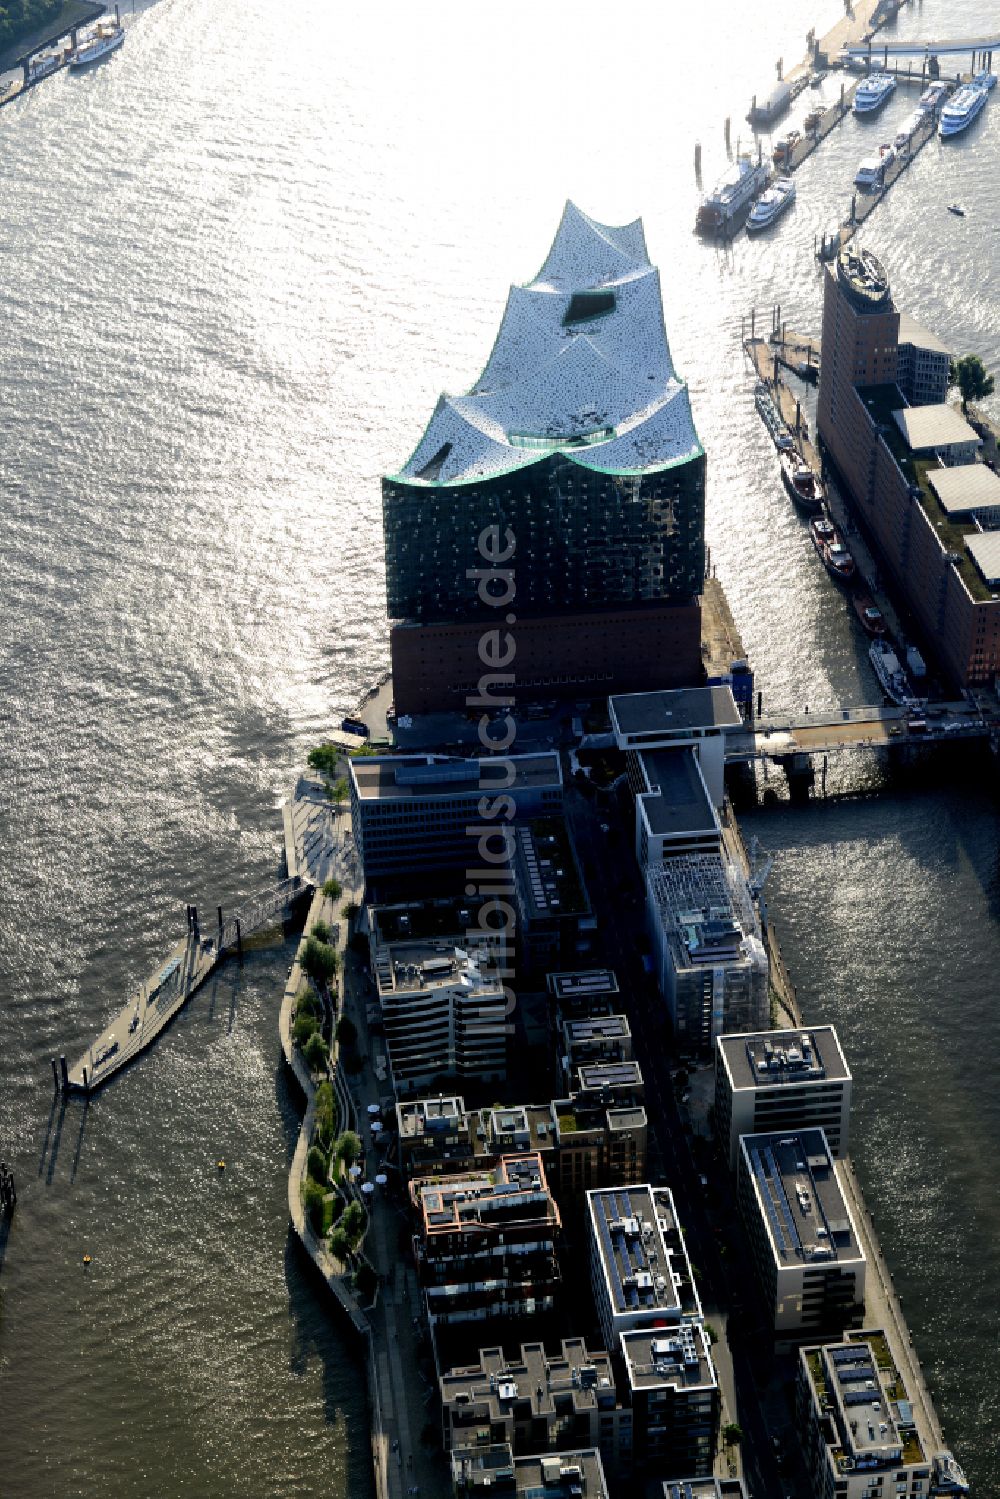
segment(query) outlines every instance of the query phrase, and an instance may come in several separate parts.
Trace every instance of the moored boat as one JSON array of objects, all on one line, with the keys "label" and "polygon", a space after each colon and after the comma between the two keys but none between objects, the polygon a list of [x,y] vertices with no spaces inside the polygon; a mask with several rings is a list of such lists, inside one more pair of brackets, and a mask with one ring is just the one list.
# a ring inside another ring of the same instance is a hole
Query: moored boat
[{"label": "moored boat", "polygon": [[86,33],[70,56],[69,62],[70,68],[79,69],[95,63],[115,50],[125,41],[125,31],[116,15],[115,21],[99,21],[92,31]]},{"label": "moored boat", "polygon": [[861,162],[854,178],[855,185],[865,191],[873,192],[881,189],[884,183],[885,172],[895,159],[896,153],[894,148],[883,144],[877,156],[869,156]]},{"label": "moored boat", "polygon": [[947,139],[966,131],[981,112],[988,101],[988,89],[975,84],[970,84],[963,87],[956,92],[941,111],[938,126],[939,139]]},{"label": "moored boat", "polygon": [[25,86],[30,86],[53,74],[61,65],[62,59],[60,54],[46,53],[31,60],[28,65],[28,73]]},{"label": "moored boat", "polygon": [[950,86],[945,81],[935,80],[928,85],[921,95],[917,105],[918,111],[925,114],[932,114],[937,112],[943,105],[948,96]]},{"label": "moored boat", "polygon": [[824,489],[822,484],[797,451],[779,453],[779,460],[783,482],[796,505],[807,515],[817,515],[822,511],[824,500]]},{"label": "moored boat", "polygon": [[915,702],[916,698],[906,673],[890,643],[882,637],[872,640],[869,650],[870,660],[884,694],[893,702],[900,706],[907,707]]},{"label": "moored boat", "polygon": [[857,592],[853,598],[853,606],[863,629],[869,635],[876,638],[884,636],[887,631],[887,623],[881,611],[867,592]]},{"label": "moored boat", "polygon": [[896,89],[896,80],[891,74],[872,73],[858,85],[853,102],[853,111],[856,115],[873,114],[883,107]]},{"label": "moored boat", "polygon": [[839,582],[852,582],[856,573],[856,566],[853,558],[843,543],[835,525],[824,515],[820,515],[811,522],[810,529],[813,543],[827,571]]},{"label": "moored boat", "polygon": [[755,391],[755,406],[779,451],[794,451],[794,439],[775,404],[767,385],[763,382],[758,382]]},{"label": "moored boat", "polygon": [[753,206],[747,221],[747,233],[752,234],[758,232],[770,226],[794,201],[796,194],[795,182],[789,178],[778,178],[766,190]]},{"label": "moored boat", "polygon": [[700,205],[697,216],[697,226],[700,231],[711,233],[724,233],[737,227],[750,203],[767,184],[768,168],[762,161],[755,162],[748,155],[741,155]]},{"label": "moored boat", "polygon": [[794,128],[786,134],[777,144],[772,153],[772,160],[776,166],[782,167],[787,164],[795,148],[801,139],[801,133]]},{"label": "moored boat", "polygon": [[997,77],[992,71],[986,70],[982,70],[975,75],[972,81],[977,86],[984,88],[989,91],[996,87],[997,81]]},{"label": "moored boat", "polygon": [[805,117],[803,123],[803,129],[808,133],[814,132],[818,127],[822,121],[824,112],[820,107],[809,112]]}]

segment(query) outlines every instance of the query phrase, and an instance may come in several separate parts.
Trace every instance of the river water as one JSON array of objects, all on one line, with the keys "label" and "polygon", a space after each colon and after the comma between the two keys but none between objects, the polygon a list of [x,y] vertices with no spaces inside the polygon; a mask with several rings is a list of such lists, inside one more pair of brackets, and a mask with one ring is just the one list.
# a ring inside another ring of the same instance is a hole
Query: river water
[{"label": "river water", "polygon": [[[778,0],[762,12],[719,0],[690,9],[582,3],[334,7],[325,0],[161,0],[130,15],[125,49],[85,77],[58,76],[0,115],[0,508],[0,720],[4,734],[0,799],[0,1149],[14,1164],[22,1196],[0,1269],[0,1491],[4,1498],[366,1494],[370,1484],[360,1371],[287,1233],[286,1174],[298,1112],[279,1065],[275,1020],[288,947],[262,949],[197,998],[150,1054],[90,1105],[53,1106],[49,1057],[75,1053],[180,933],[184,902],[229,903],[273,877],[280,859],[280,804],[308,747],[386,664],[378,479],[410,452],[441,388],[464,389],[486,361],[509,284],[541,264],[566,196],[609,223],[642,214],[662,277],[668,334],[709,456],[711,550],[770,706],[872,700],[864,642],[781,491],[739,352],[740,317],[780,299],[789,324],[819,328],[813,237],[845,210],[856,163],[910,106],[899,96],[876,126],[848,120],[798,174],[799,203],[770,240],[718,251],[695,240],[694,140],[702,140],[707,180],[724,167],[724,116],[738,134],[748,102],[840,7]],[[951,1440],[982,1495],[998,1490],[1000,1215],[991,1163],[1000,1144],[997,813],[991,768],[962,760],[889,782],[875,764],[834,766],[829,787],[851,795],[793,811],[781,801],[746,818],[777,858],[768,893],[808,1017],[839,1024],[856,1074],[855,1154]],[[886,259],[899,301],[955,346],[1000,364],[998,100],[962,142],[929,146],[867,225],[864,240]],[[899,23],[910,35],[971,34],[988,18],[985,0],[926,0]]]}]

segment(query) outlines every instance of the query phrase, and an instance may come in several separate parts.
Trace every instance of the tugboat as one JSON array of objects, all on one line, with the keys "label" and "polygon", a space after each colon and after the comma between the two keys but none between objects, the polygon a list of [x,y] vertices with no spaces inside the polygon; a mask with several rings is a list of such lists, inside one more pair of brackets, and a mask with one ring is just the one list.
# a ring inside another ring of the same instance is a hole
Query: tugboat
[{"label": "tugboat", "polygon": [[797,451],[779,453],[779,459],[783,481],[794,502],[803,513],[812,516],[821,514],[825,498],[823,486],[818,478],[803,460]]},{"label": "tugboat", "polygon": [[853,606],[863,629],[869,635],[876,638],[883,637],[887,631],[886,620],[870,595],[865,592],[858,592],[853,599]]},{"label": "tugboat", "polygon": [[813,543],[826,569],[837,582],[852,583],[856,573],[856,566],[853,558],[843,543],[835,526],[825,515],[820,515],[811,522],[810,529]]}]

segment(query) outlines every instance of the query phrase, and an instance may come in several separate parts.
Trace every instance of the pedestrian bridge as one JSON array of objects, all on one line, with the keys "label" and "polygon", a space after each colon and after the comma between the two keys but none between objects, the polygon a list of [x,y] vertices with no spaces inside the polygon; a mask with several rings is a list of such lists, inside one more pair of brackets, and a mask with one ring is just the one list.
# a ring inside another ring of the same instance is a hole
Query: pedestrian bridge
[{"label": "pedestrian bridge", "polygon": [[1000,50],[1000,31],[994,31],[984,36],[938,41],[911,41],[889,42],[880,39],[876,42],[852,45],[845,48],[844,52],[851,58],[867,58],[869,54],[876,58],[886,54],[890,57],[911,56],[916,57],[979,53]]},{"label": "pedestrian bridge", "polygon": [[1000,730],[1000,715],[987,716],[966,700],[903,708],[886,703],[784,715],[770,715],[757,721],[752,730],[733,730],[726,734],[726,762],[736,763],[766,760],[791,763],[799,756],[823,755],[843,750],[859,750],[996,737]]}]

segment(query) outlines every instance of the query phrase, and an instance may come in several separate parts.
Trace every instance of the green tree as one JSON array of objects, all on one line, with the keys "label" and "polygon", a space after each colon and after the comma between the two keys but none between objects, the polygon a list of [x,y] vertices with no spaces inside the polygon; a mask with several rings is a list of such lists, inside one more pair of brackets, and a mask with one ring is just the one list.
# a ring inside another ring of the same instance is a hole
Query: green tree
[{"label": "green tree", "polygon": [[343,751],[335,744],[326,742],[310,750],[307,758],[309,766],[325,777],[331,779],[336,776],[337,767]]},{"label": "green tree", "polygon": [[335,1257],[343,1263],[347,1262],[350,1256],[351,1248],[349,1238],[342,1224],[340,1222],[332,1231],[329,1237],[329,1243],[331,1251]]},{"label": "green tree", "polygon": [[969,402],[983,399],[994,392],[994,377],[988,373],[984,364],[980,357],[974,354],[967,354],[951,364],[949,374],[951,384],[957,385],[961,393],[963,413],[967,410]]},{"label": "green tree", "polygon": [[309,934],[314,937],[320,942],[329,945],[330,939],[330,929],[329,925],[325,920],[319,919],[313,925]]},{"label": "green tree", "polygon": [[341,1219],[341,1224],[349,1238],[353,1247],[362,1239],[367,1227],[367,1215],[359,1202],[353,1201],[346,1208]]},{"label": "green tree", "polygon": [[327,783],[327,794],[329,798],[335,805],[340,806],[347,800],[349,792],[348,782],[345,777],[339,777],[333,781]]},{"label": "green tree", "polygon": [[354,901],[348,901],[343,907],[341,913],[344,919],[350,921],[357,917],[360,911],[360,906],[358,902]]},{"label": "green tree", "polygon": [[726,1445],[731,1445],[741,1442],[743,1434],[740,1426],[736,1423],[730,1422],[723,1429],[722,1434],[723,1440]]},{"label": "green tree", "polygon": [[353,1021],[343,1014],[337,1022],[336,1031],[336,1039],[341,1046],[349,1049],[354,1047],[357,1040],[357,1030]]},{"label": "green tree", "polygon": [[312,1071],[322,1071],[326,1066],[329,1056],[329,1047],[318,1031],[310,1036],[302,1048],[302,1053],[305,1061]]},{"label": "green tree", "polygon": [[301,957],[301,967],[308,976],[318,983],[328,983],[336,975],[339,960],[335,949],[327,943],[320,940],[314,935],[310,934],[307,938],[304,950]]},{"label": "green tree", "polygon": [[307,1159],[307,1169],[310,1177],[322,1185],[326,1186],[328,1179],[328,1165],[327,1158],[323,1150],[316,1145],[312,1145],[309,1149]]},{"label": "green tree", "polygon": [[310,1011],[301,1011],[297,1014],[293,1026],[293,1041],[303,1049],[309,1041],[319,1030],[319,1024],[316,1016]]},{"label": "green tree", "polygon": [[321,1083],[316,1090],[314,1110],[314,1117],[316,1137],[324,1148],[328,1150],[332,1148],[336,1118],[335,1098],[332,1084],[328,1080]]},{"label": "green tree", "polygon": [[302,1185],[302,1200],[308,1221],[316,1232],[321,1233],[324,1207],[324,1201],[326,1194],[324,1187],[311,1178],[307,1178]]},{"label": "green tree", "polygon": [[323,893],[326,898],[332,900],[340,899],[343,889],[341,882],[334,877],[330,877],[325,882],[323,886]]},{"label": "green tree", "polygon": [[346,1130],[338,1138],[334,1147],[334,1153],[344,1164],[347,1169],[359,1159],[362,1147],[360,1138],[354,1131]]}]

